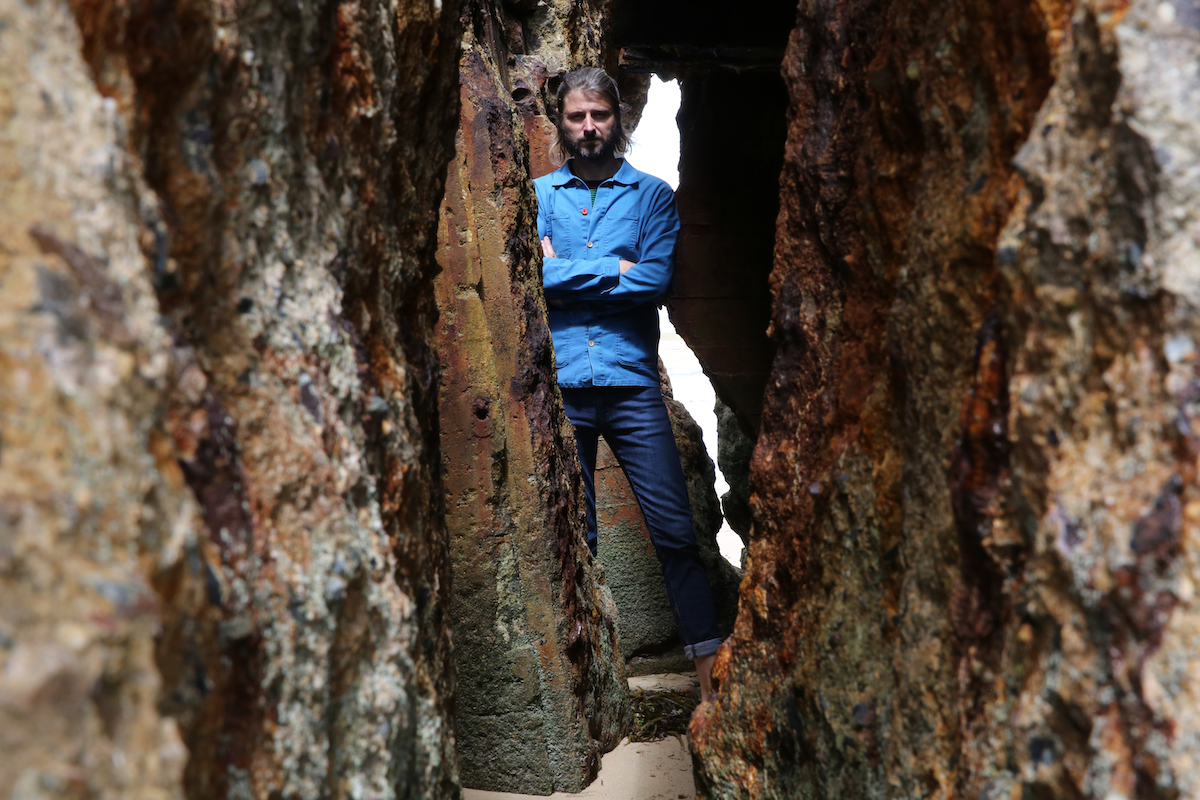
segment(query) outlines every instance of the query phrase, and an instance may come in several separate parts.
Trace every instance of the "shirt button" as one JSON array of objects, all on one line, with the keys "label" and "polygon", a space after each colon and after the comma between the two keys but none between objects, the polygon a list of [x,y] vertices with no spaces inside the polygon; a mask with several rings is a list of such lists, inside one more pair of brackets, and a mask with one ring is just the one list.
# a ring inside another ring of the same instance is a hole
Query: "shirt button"
[{"label": "shirt button", "polygon": [[593,340],[589,340],[588,344],[590,345],[588,346],[594,346],[595,342]]},{"label": "shirt button", "polygon": [[593,246],[593,242],[588,241],[587,246],[588,248],[592,248]]},{"label": "shirt button", "polygon": [[582,207],[581,212],[583,215],[587,215],[588,214],[588,210],[587,208],[583,208]]}]

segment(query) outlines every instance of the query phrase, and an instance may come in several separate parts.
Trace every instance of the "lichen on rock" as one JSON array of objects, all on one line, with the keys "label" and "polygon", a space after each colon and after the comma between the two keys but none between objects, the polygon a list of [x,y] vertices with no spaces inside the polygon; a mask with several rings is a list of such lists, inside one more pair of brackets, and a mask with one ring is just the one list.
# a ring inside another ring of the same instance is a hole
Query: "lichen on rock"
[{"label": "lichen on rock", "polygon": [[[507,8],[496,2],[471,2],[464,8],[464,37],[461,60],[462,120],[441,214],[438,343],[442,364],[440,412],[454,587],[450,613],[460,685],[456,717],[464,785],[472,788],[539,793],[582,790],[596,776],[600,755],[615,746],[628,726],[629,699],[618,649],[611,597],[582,540],[583,514],[574,442],[555,382],[553,352],[540,283],[540,250],[535,233],[536,203],[531,178],[544,173],[547,83],[553,72],[578,61],[567,42],[601,17],[556,17],[562,6]],[[595,43],[584,50],[595,59]]]},{"label": "lichen on rock", "polygon": [[784,68],[792,100],[774,273],[772,330],[778,349],[751,471],[753,526],[737,631],[718,661],[721,698],[693,721],[698,786],[704,796],[1132,797],[1194,795],[1188,665],[1193,661],[1188,509],[1195,505],[1192,405],[1194,346],[1189,197],[1196,125],[1178,93],[1195,81],[1195,12],[1188,3],[1028,3],[1006,8],[1001,17],[976,3],[803,3]]},{"label": "lichen on rock", "polygon": [[452,685],[444,611],[448,575],[437,465],[432,276],[436,214],[456,113],[458,18],[427,3],[305,5],[234,10],[191,0],[177,4],[5,4],[5,157],[3,404],[0,426],[6,601],[1,612],[8,720],[0,790],[21,796],[444,797],[458,792],[449,707]]}]

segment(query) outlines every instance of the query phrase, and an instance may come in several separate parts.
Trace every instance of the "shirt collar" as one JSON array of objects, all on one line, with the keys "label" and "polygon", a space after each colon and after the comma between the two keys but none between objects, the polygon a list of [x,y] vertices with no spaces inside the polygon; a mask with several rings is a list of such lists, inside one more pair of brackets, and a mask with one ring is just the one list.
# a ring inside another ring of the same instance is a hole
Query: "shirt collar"
[{"label": "shirt collar", "polygon": [[[623,159],[620,168],[612,177],[606,180],[604,184],[612,183],[618,185],[636,187],[639,181],[639,172],[631,166],[627,159]],[[552,185],[557,188],[564,186],[576,181],[582,184],[584,182],[570,171],[569,160],[553,173]]]}]

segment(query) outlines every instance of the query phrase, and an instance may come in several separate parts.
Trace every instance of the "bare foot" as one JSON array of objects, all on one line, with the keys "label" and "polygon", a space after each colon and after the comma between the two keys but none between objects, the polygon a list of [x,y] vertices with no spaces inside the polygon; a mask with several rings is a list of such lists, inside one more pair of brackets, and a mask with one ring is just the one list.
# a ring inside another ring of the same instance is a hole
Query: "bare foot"
[{"label": "bare foot", "polygon": [[713,654],[699,658],[694,659],[694,663],[699,681],[700,685],[701,702],[706,702],[715,701],[716,697],[716,692],[713,686],[712,679],[712,671],[717,654]]}]

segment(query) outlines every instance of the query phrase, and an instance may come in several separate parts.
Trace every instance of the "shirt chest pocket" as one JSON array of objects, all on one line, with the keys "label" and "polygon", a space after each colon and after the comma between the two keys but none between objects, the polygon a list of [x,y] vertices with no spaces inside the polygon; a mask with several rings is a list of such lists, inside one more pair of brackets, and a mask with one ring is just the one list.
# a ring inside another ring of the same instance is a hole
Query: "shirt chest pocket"
[{"label": "shirt chest pocket", "polygon": [[638,240],[639,220],[635,214],[624,213],[608,214],[603,221],[600,237],[609,244],[610,252],[636,262],[638,259]]},{"label": "shirt chest pocket", "polygon": [[552,213],[550,217],[550,233],[551,243],[557,257],[562,258],[572,258],[573,224],[574,220],[562,213]]}]

